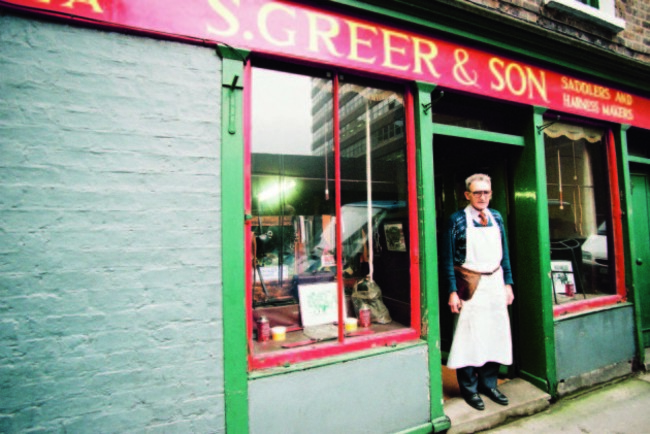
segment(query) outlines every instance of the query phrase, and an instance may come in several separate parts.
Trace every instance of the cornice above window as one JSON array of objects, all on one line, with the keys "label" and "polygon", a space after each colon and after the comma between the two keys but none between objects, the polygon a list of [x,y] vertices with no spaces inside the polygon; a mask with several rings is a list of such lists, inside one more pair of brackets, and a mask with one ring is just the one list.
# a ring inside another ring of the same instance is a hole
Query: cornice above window
[{"label": "cornice above window", "polygon": [[582,19],[598,25],[617,33],[625,29],[625,20],[615,16],[614,0],[601,0],[598,8],[590,6],[577,0],[543,0],[545,5],[550,8],[562,11]]}]

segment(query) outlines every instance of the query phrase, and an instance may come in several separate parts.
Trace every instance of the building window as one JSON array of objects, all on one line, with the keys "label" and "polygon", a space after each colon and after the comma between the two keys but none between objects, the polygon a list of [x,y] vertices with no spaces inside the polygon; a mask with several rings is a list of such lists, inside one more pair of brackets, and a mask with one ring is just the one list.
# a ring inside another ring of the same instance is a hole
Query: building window
[{"label": "building window", "polygon": [[625,22],[623,19],[616,17],[615,6],[615,0],[544,0],[544,4],[549,8],[558,10],[577,17],[583,20],[588,21],[603,27],[615,33],[622,32],[625,28]]},{"label": "building window", "polygon": [[589,304],[592,300],[616,295],[615,263],[613,259],[612,212],[608,166],[608,156],[604,130],[557,122],[544,129],[547,189],[551,251],[551,276],[554,301],[556,305],[575,303]]},{"label": "building window", "polygon": [[[339,77],[328,71],[311,70],[287,71],[253,66],[251,70],[249,159],[250,258],[249,333],[252,368],[269,367],[419,338],[419,291],[417,284],[418,267],[409,253],[412,246],[412,230],[417,236],[416,215],[409,200],[409,180],[415,176],[408,169],[408,148],[405,131],[405,88]],[[362,307],[370,309],[372,324],[364,328]],[[267,327],[272,331],[270,339],[265,341]]]}]

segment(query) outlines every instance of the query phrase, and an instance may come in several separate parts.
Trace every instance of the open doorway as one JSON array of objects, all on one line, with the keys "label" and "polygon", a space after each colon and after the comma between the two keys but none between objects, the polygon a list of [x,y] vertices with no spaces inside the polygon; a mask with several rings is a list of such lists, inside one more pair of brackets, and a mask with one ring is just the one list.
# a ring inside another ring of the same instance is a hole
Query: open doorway
[{"label": "open doorway", "polygon": [[[438,243],[441,244],[441,236],[446,227],[449,217],[456,211],[465,207],[468,203],[464,196],[466,178],[475,173],[483,173],[491,176],[493,196],[489,207],[498,210],[503,217],[507,233],[511,234],[508,217],[511,200],[511,187],[509,166],[519,148],[507,145],[479,140],[441,135],[435,135],[433,142],[436,208],[436,226]],[[455,371],[446,368],[446,359],[451,346],[453,334],[454,315],[450,312],[445,285],[440,284],[440,325],[443,372],[443,393],[445,400],[460,396]],[[500,376],[501,383],[514,375],[514,364],[509,367],[503,367]],[[516,326],[511,317],[511,326],[513,334],[513,346],[516,341],[515,336]],[[517,259],[510,256],[514,267]],[[513,350],[516,358],[516,346]]]}]

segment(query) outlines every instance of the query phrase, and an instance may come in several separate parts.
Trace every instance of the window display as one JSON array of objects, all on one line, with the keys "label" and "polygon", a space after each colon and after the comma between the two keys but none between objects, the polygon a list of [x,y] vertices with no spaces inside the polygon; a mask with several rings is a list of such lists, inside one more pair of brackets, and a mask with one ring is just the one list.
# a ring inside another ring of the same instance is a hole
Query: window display
[{"label": "window display", "polygon": [[[251,299],[252,349],[255,356],[312,347],[324,343],[343,345],[359,337],[373,339],[407,330],[411,338],[416,337],[412,325],[420,319],[412,317],[413,293],[418,293],[411,283],[412,264],[408,252],[411,221],[408,199],[407,147],[405,128],[404,91],[388,86],[376,86],[319,71],[304,70],[298,73],[253,67],[252,72],[250,163]],[[261,322],[271,327],[286,327],[281,340],[265,339],[257,324]],[[359,328],[360,310],[370,310],[371,325]]]},{"label": "window display", "polygon": [[615,294],[612,267],[610,263],[608,225],[611,216],[610,193],[607,172],[606,148],[604,142],[604,131],[590,127],[554,122],[543,130],[545,135],[546,167],[549,219],[554,298],[556,304],[564,303]]}]

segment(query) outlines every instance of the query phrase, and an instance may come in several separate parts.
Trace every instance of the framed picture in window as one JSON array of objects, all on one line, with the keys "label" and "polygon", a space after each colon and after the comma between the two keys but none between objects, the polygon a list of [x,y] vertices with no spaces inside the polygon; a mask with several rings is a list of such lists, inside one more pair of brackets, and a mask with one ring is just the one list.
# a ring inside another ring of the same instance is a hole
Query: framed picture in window
[{"label": "framed picture in window", "polygon": [[572,262],[567,260],[551,260],[551,272],[554,294],[563,294],[571,296],[574,295],[575,289],[575,279]]},{"label": "framed picture in window", "polygon": [[337,282],[326,282],[322,283],[318,283],[302,285],[298,285],[298,291],[300,306],[301,321],[303,327],[308,327],[328,324],[332,324],[338,320],[338,307]]},{"label": "framed picture in window", "polygon": [[389,251],[406,252],[406,246],[403,228],[402,223],[384,223],[384,229],[386,240],[387,248]]}]

